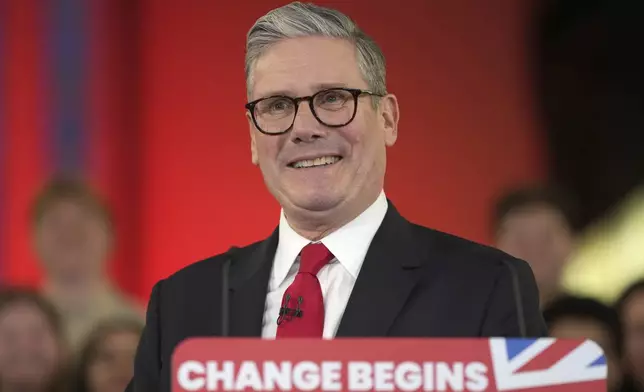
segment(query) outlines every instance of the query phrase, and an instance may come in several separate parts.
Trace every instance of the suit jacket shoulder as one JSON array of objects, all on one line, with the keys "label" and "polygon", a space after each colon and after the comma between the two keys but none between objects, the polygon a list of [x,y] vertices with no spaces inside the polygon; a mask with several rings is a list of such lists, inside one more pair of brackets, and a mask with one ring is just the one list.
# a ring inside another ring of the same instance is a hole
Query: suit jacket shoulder
[{"label": "suit jacket shoulder", "polygon": [[[265,251],[265,246],[273,243],[272,238],[276,237],[276,232],[267,240],[255,243],[236,250],[233,255],[229,252],[221,254],[191,264],[156,283],[151,293],[146,314],[146,325],[139,343],[135,360],[135,375],[126,391],[170,391],[170,370],[172,354],[178,345],[186,339],[194,337],[221,335],[222,293],[223,265],[225,260],[232,258],[231,268],[227,277],[232,285],[243,280],[237,277],[255,270],[263,263],[257,261],[257,255]],[[231,312],[241,324],[245,325],[240,318],[247,314],[243,311]]]},{"label": "suit jacket shoulder", "polygon": [[182,286],[186,284],[190,285],[194,285],[195,281],[199,281],[205,278],[212,278],[211,274],[214,272],[220,273],[222,264],[226,259],[231,258],[237,263],[246,261],[248,258],[263,242],[263,240],[249,244],[243,247],[237,248],[229,252],[221,253],[193,263],[186,266],[164,279],[165,283],[171,285],[178,285]]},{"label": "suit jacket shoulder", "polygon": [[516,269],[531,274],[531,267],[524,261],[516,258],[498,249],[478,243],[450,234],[416,224],[410,223],[413,228],[419,243],[425,244],[428,248],[428,252],[437,253],[450,260],[450,267],[456,270],[471,270],[476,272],[491,271],[500,266],[507,266],[507,262]]},{"label": "suit jacket shoulder", "polygon": [[538,293],[532,271],[527,264],[495,249],[409,222],[390,204],[385,217],[372,242],[354,287],[338,330],[338,336],[395,336],[440,337],[513,336],[544,336],[545,329],[538,305]]},{"label": "suit jacket shoulder", "polygon": [[[227,279],[230,286],[234,286],[239,280],[238,275],[257,268],[259,264],[254,257],[266,240],[264,240],[198,261],[185,267],[158,283],[158,307],[162,310],[160,324],[163,325],[165,334],[179,338],[184,338],[186,333],[195,336],[208,336],[220,334],[220,316],[222,312],[221,296],[222,280]],[[224,262],[230,258],[231,263],[230,271],[227,276],[223,276],[222,269]],[[175,331],[174,328],[178,328],[185,332]],[[179,324],[175,320],[184,320]]]},{"label": "suit jacket shoulder", "polygon": [[546,336],[547,332],[540,310],[538,288],[531,268],[527,262],[509,255],[501,250],[416,224],[410,223],[418,237],[417,241],[426,245],[432,254],[432,259],[440,258],[444,274],[456,278],[449,280],[453,282],[458,279],[460,283],[452,283],[457,287],[461,287],[471,294],[470,301],[477,295],[484,296],[488,299],[484,306],[484,317],[480,334],[484,336]]}]

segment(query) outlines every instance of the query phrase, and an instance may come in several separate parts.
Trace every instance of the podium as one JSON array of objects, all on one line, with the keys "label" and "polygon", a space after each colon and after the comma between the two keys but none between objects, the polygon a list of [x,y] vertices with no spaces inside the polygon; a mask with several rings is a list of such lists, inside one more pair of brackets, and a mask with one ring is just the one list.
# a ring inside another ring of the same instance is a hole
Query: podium
[{"label": "podium", "polygon": [[194,338],[182,342],[174,352],[172,362],[172,392],[213,391],[454,391],[473,392],[477,391],[574,392],[606,392],[607,361],[600,347],[591,340],[558,340],[553,338],[527,339],[488,338],[480,339],[456,339],[340,338],[332,340],[308,339],[292,339],[272,340],[225,338]]}]

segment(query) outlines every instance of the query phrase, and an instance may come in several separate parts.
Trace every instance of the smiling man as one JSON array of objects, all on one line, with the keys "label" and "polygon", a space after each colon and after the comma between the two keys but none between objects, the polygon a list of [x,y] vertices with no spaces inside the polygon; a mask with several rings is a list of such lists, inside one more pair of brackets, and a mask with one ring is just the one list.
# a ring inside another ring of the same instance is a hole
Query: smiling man
[{"label": "smiling man", "polygon": [[[542,336],[547,333],[540,313],[535,279],[528,265],[501,252],[411,223],[400,215],[383,191],[387,148],[394,145],[398,135],[399,108],[397,98],[386,90],[384,57],[378,45],[341,12],[309,4],[291,3],[262,16],[248,32],[246,58],[247,95],[246,113],[250,130],[252,162],[261,170],[267,187],[282,207],[279,225],[269,238],[246,247],[193,264],[155,285],[149,305],[147,325],[138,349],[133,386],[136,391],[168,391],[170,359],[176,345],[190,336],[249,336],[280,339],[294,337],[328,338],[354,336],[429,337]],[[229,301],[222,300],[223,281],[230,282]],[[229,274],[224,266],[232,259]],[[230,319],[220,317],[229,310]]]}]

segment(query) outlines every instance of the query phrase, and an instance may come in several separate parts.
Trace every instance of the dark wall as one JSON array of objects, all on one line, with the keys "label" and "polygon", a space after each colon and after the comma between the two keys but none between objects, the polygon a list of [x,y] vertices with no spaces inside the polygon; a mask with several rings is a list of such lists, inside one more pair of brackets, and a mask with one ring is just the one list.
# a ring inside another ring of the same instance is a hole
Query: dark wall
[{"label": "dark wall", "polygon": [[644,43],[644,2],[637,0],[626,1],[616,0],[560,0],[546,2],[537,22],[536,66],[540,108],[547,130],[550,153],[550,175],[553,181],[568,186],[580,203],[583,211],[582,225],[600,217],[633,188],[644,181]]}]

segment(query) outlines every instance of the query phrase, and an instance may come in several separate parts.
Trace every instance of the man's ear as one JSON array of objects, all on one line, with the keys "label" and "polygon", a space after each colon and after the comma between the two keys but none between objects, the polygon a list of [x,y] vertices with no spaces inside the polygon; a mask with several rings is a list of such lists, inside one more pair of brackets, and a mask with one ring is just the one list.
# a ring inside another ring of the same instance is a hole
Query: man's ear
[{"label": "man's ear", "polygon": [[397,139],[398,133],[398,129],[399,115],[400,117],[398,102],[396,96],[392,94],[389,94],[381,98],[380,109],[384,132],[385,132],[385,144],[389,147],[394,145]]},{"label": "man's ear", "polygon": [[254,165],[258,165],[258,159],[255,136],[256,137],[255,127],[250,113],[246,111],[246,117],[248,122],[250,134],[251,142],[251,160]]}]

